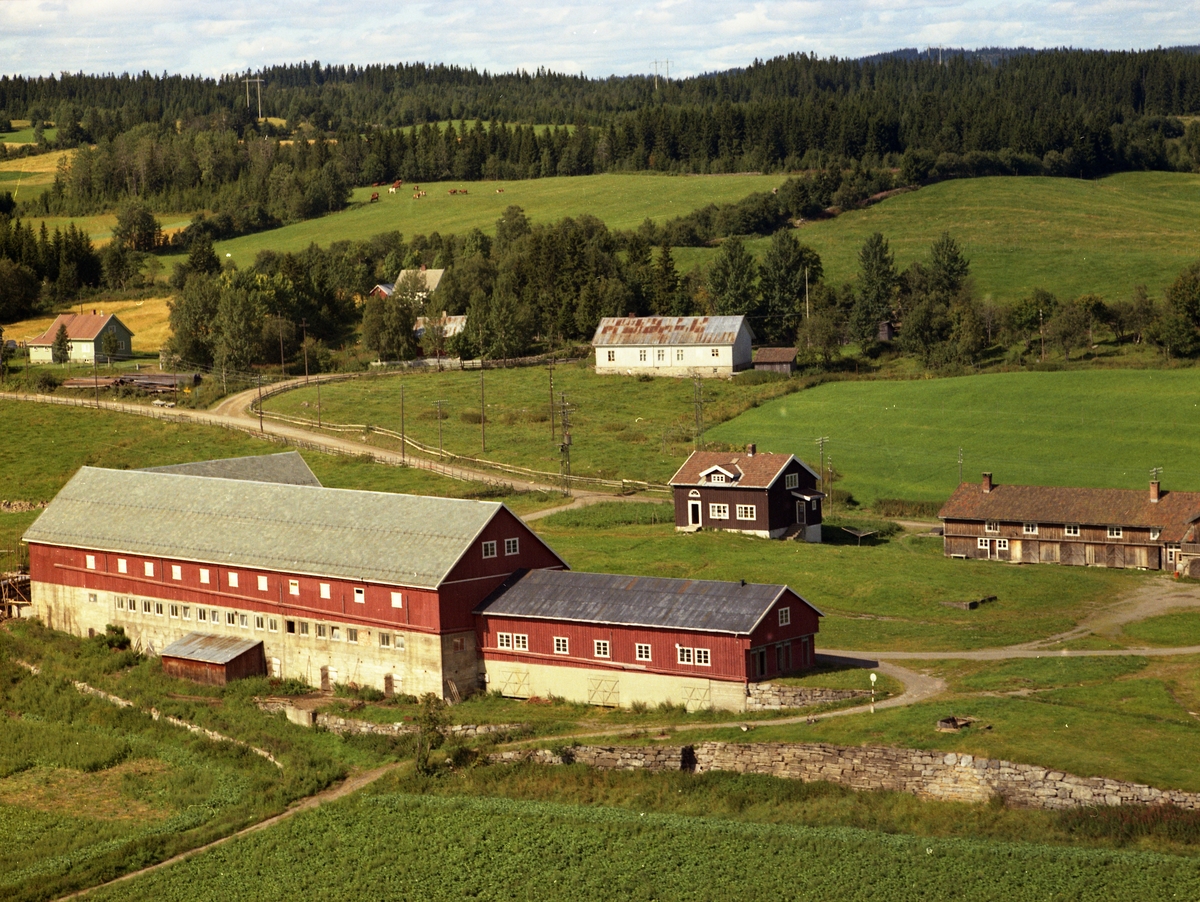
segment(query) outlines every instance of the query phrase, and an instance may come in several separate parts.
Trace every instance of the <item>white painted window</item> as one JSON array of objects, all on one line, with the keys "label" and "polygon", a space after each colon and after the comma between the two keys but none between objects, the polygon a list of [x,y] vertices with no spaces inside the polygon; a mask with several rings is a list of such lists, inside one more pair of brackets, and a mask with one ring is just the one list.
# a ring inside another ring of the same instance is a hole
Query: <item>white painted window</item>
[{"label": "white painted window", "polygon": [[289,579],[289,595],[294,596],[300,596],[300,587],[298,579]]},{"label": "white painted window", "polygon": [[268,630],[271,632],[279,632],[278,622],[277,618],[268,618]]},{"label": "white painted window", "polygon": [[233,626],[237,624],[237,616],[235,612],[226,612],[226,625]]},{"label": "white painted window", "polygon": [[208,610],[203,608],[198,608],[196,613],[197,615],[197,620],[200,622],[208,622]]},{"label": "white painted window", "polygon": [[736,515],[738,520],[752,521],[756,519],[756,505],[736,505]]},{"label": "white painted window", "polygon": [[1123,529],[1119,526],[1109,526],[1107,529],[1107,537],[1111,539],[1118,539],[1123,537]]},{"label": "white painted window", "polygon": [[651,648],[650,644],[637,643],[635,646],[635,657],[637,661],[651,661]]},{"label": "white painted window", "polygon": [[985,531],[991,533],[998,533],[1000,528],[998,521],[985,521]]},{"label": "white painted window", "polygon": [[403,651],[405,648],[405,640],[403,635],[398,634],[394,636],[394,648],[398,651]]},{"label": "white painted window", "polygon": [[512,633],[497,633],[497,648],[502,649],[512,649]]},{"label": "white painted window", "polygon": [[89,593],[88,598],[89,603],[98,603],[98,593]]},{"label": "white painted window", "polygon": [[657,361],[665,361],[665,350],[659,349],[656,353],[656,357]]},{"label": "white painted window", "polygon": [[1176,562],[1177,553],[1179,549],[1179,546],[1171,545],[1167,545],[1167,562],[1172,564]]},{"label": "white painted window", "polygon": [[554,654],[569,654],[569,644],[568,637],[554,637]]},{"label": "white painted window", "polygon": [[528,634],[513,634],[513,646],[514,650],[528,651]]},{"label": "white painted window", "polygon": [[199,568],[199,580],[201,584],[210,584],[210,570],[206,568]]},{"label": "white painted window", "polygon": [[182,608],[182,620],[191,620],[191,610],[190,606],[184,605]]},{"label": "white painted window", "polygon": [[360,604],[365,604],[365,587],[354,587],[354,602]]},{"label": "white painted window", "polygon": [[346,633],[347,641],[351,643],[358,643],[358,628],[347,628]]},{"label": "white painted window", "polygon": [[519,554],[519,538],[507,538],[505,541],[505,555],[508,556]]},{"label": "white painted window", "polygon": [[1064,528],[1064,535],[1067,537],[1080,537],[1080,526],[1077,524],[1067,524]]},{"label": "white painted window", "polygon": [[977,548],[982,549],[988,549],[989,547],[990,540],[983,537],[977,538]]},{"label": "white painted window", "polygon": [[696,665],[701,666],[711,666],[711,662],[710,649],[704,648],[696,648],[694,651]]},{"label": "white painted window", "polygon": [[327,600],[331,598],[331,588],[329,583],[320,583],[319,590],[320,598]]},{"label": "white painted window", "polygon": [[403,608],[403,594],[397,591],[392,591],[390,594],[392,608]]},{"label": "white painted window", "polygon": [[171,575],[172,579],[177,581],[182,580],[182,569],[180,565],[171,565]]},{"label": "white painted window", "polygon": [[264,575],[257,575],[257,590],[263,592],[268,591],[268,578]]},{"label": "white painted window", "polygon": [[271,676],[276,679],[281,678],[281,662],[279,658],[273,657],[270,660],[270,668]]},{"label": "white painted window", "polygon": [[1038,535],[1038,524],[1026,522],[1027,523],[1023,523],[1023,535]]},{"label": "white painted window", "polygon": [[726,476],[722,473],[712,473],[709,478],[710,483],[717,484],[726,484]]},{"label": "white painted window", "polygon": [[797,473],[785,474],[785,489],[794,489],[798,488],[799,482],[799,477]]},{"label": "white painted window", "polygon": [[331,640],[336,641],[340,641],[341,637],[341,632],[340,627],[336,626],[330,626],[330,636]]},{"label": "white painted window", "polygon": [[96,570],[96,559],[95,555],[89,555],[91,554],[85,556],[85,563],[86,569],[92,570]]},{"label": "white painted window", "polygon": [[790,625],[790,607],[782,607],[778,609],[778,625],[782,627]]},{"label": "white painted window", "polygon": [[304,636],[308,636],[310,632],[309,627],[309,623],[306,621],[299,621],[299,633]]},{"label": "white painted window", "polygon": [[818,499],[811,499],[811,509],[815,512],[818,508]]},{"label": "white painted window", "polygon": [[210,609],[210,621],[215,624],[219,622],[219,612],[215,609]]},{"label": "white painted window", "polygon": [[684,359],[684,353],[683,349],[676,349],[676,361],[681,363]]},{"label": "white painted window", "polygon": [[607,350],[607,362],[615,362],[615,350]]},{"label": "white painted window", "polygon": [[391,648],[391,633],[381,632],[379,635],[379,641],[380,647],[387,648]]},{"label": "white painted window", "polygon": [[327,638],[328,630],[326,624],[316,624],[316,637],[322,639]]},{"label": "white painted window", "polygon": [[639,362],[646,362],[647,358],[647,351],[643,349],[644,350],[639,350]]},{"label": "white painted window", "polygon": [[148,614],[152,613],[152,603],[148,600],[143,600],[142,605],[143,613]]},{"label": "white painted window", "polygon": [[154,563],[150,561],[146,561],[144,564],[144,575],[148,577],[154,577]]},{"label": "white painted window", "polygon": [[249,628],[249,616],[246,614],[238,614],[238,625],[242,628]]},{"label": "white painted window", "polygon": [[125,597],[119,595],[116,600],[118,610],[124,610],[126,606]]},{"label": "white painted window", "polygon": [[495,558],[497,555],[497,545],[496,541],[486,541],[482,543],[482,555],[484,559]]},{"label": "white painted window", "polygon": [[996,539],[997,546],[997,550],[1009,550],[1009,539]]},{"label": "white painted window", "polygon": [[594,657],[601,658],[610,658],[610,644],[608,640],[594,640]]},{"label": "white painted window", "polygon": [[162,602],[155,602],[154,607],[154,612],[156,616],[162,616],[164,613],[164,606]]},{"label": "white painted window", "polygon": [[693,649],[688,647],[677,646],[677,663],[684,664],[693,664]]},{"label": "white painted window", "polygon": [[255,615],[254,620],[254,626],[256,630],[260,630],[264,629],[265,624],[263,615]]},{"label": "white painted window", "polygon": [[727,520],[729,517],[729,506],[726,504],[720,504],[710,503],[709,508],[709,518],[715,520]]},{"label": "white painted window", "polygon": [[239,588],[239,574],[235,572],[230,572],[227,574],[228,580],[228,584],[230,588]]},{"label": "white painted window", "polygon": [[122,558],[117,558],[117,569],[118,573],[122,574],[126,574],[128,572],[126,559]]}]

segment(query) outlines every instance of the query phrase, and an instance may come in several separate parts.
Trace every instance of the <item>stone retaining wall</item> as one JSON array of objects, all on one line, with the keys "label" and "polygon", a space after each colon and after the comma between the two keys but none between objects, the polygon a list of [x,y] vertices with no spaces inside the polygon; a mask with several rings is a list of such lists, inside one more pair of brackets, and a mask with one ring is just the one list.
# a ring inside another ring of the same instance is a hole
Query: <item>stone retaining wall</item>
[{"label": "stone retaining wall", "polygon": [[554,765],[570,763],[580,763],[600,769],[657,772],[690,770],[695,766],[690,747],[666,746],[627,747],[576,746],[564,749],[559,753],[549,749],[527,749],[501,752],[489,756],[487,760],[489,764],[526,762]]},{"label": "stone retaining wall", "polygon": [[[353,718],[345,718],[326,713],[316,713],[314,721],[315,725],[338,733],[349,734],[401,735],[414,734],[420,729],[415,724],[402,722],[384,723],[376,723]],[[449,736],[465,738],[501,733],[520,733],[528,730],[528,724],[453,724],[445,727],[444,732]]]},{"label": "stone retaining wall", "polygon": [[746,705],[746,711],[807,707],[856,698],[870,698],[871,690],[781,686],[766,682],[749,684]]}]

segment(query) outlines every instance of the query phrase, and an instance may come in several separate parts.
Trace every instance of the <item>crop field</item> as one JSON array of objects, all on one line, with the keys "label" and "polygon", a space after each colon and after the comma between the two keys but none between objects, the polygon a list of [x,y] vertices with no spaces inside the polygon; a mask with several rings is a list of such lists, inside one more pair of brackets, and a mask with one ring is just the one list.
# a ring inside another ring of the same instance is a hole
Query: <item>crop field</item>
[{"label": "crop field", "polygon": [[1065,897],[1080,900],[1189,897],[1200,893],[1200,860],[1147,853],[1118,852],[889,835],[854,829],[770,826],[615,809],[496,799],[388,794],[351,799],[299,815],[273,830],[245,837],[170,868],[94,893],[96,900],[220,900],[388,898],[561,900],[593,897],[668,900],[759,897],[848,900],[921,898],[975,900]]},{"label": "crop field", "polygon": [[908,381],[865,381],[830,383],[766,403],[708,431],[708,439],[736,444],[754,441],[764,450],[792,452],[811,462],[817,460],[816,438],[824,436],[842,487],[864,504],[881,497],[943,501],[958,483],[958,452],[963,449],[963,480],[978,481],[982,471],[992,471],[997,482],[1142,489],[1148,485],[1150,467],[1162,467],[1165,489],[1200,491],[1200,469],[1194,451],[1200,436],[1200,369],[1022,372]]},{"label": "crop field", "polygon": [[[0,192],[11,192],[16,200],[26,199],[39,194],[53,183],[59,162],[64,157],[72,153],[71,151],[58,151],[38,155],[0,162]],[[14,133],[0,135],[0,140],[10,139]]]},{"label": "crop field", "polygon": [[[134,333],[134,352],[157,352],[170,336],[168,297],[154,297],[141,300],[98,301],[95,309],[99,312],[114,314]],[[5,338],[23,341],[38,337],[48,329],[57,314],[49,314],[23,320],[3,326]]]}]

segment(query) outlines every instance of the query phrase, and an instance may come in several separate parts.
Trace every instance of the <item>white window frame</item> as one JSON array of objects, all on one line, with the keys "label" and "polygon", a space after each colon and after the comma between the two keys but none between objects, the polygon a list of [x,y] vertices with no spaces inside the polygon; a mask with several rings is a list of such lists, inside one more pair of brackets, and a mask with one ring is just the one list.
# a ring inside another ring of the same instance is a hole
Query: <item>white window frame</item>
[{"label": "white window frame", "polygon": [[554,650],[554,654],[569,655],[569,638],[560,636],[553,637]]},{"label": "white window frame", "polygon": [[207,568],[199,568],[199,583],[206,585],[210,584],[210,570]]},{"label": "white window frame", "polygon": [[391,648],[391,634],[387,632],[379,632],[379,644],[381,648]]},{"label": "white window frame", "polygon": [[720,348],[711,348],[711,356],[717,359],[720,355]]},{"label": "white window frame", "polygon": [[191,609],[189,605],[182,605],[182,620],[191,620]]},{"label": "white window frame", "polygon": [[998,521],[987,520],[985,523],[985,532],[990,533],[999,533],[1000,529],[1000,525]]},{"label": "white window frame", "polygon": [[528,638],[528,634],[517,634],[513,633],[513,649],[519,651],[528,651],[529,647]]},{"label": "white window frame", "polygon": [[1005,538],[1001,538],[996,540],[997,548],[998,551],[1009,550],[1009,540]]},{"label": "white window frame", "polygon": [[650,643],[635,643],[635,660],[641,662],[648,662],[652,660],[652,649]]},{"label": "white window frame", "polygon": [[1161,528],[1150,528],[1150,538],[1152,541],[1156,541],[1160,539],[1161,533]]},{"label": "white window frame", "polygon": [[229,610],[226,614],[226,625],[231,626],[237,626],[237,613]]},{"label": "white window frame", "polygon": [[989,549],[990,545],[990,539],[983,537],[979,537],[977,540],[977,549]]},{"label": "white window frame", "polygon": [[300,585],[298,579],[289,579],[288,583],[290,596],[300,596]]},{"label": "white window frame", "polygon": [[1173,545],[1166,545],[1167,558],[1167,562],[1172,564],[1176,562],[1179,546]]},{"label": "white window frame", "polygon": [[693,648],[696,666],[711,666],[711,651],[707,648]]},{"label": "white window frame", "polygon": [[279,631],[277,618],[272,617],[267,619],[267,628],[269,632],[277,632]]},{"label": "white window frame", "polygon": [[790,473],[785,475],[785,489],[796,489],[799,485],[799,475],[796,473]]},{"label": "white window frame", "polygon": [[208,622],[208,609],[201,607],[197,609],[197,622]]},{"label": "white window frame", "polygon": [[501,649],[512,650],[512,634],[507,632],[499,632],[497,635],[497,648]]},{"label": "white window frame", "polygon": [[481,542],[482,552],[482,557],[485,559],[497,558],[497,542],[493,540]]},{"label": "white window frame", "polygon": [[318,623],[316,626],[316,638],[321,639],[328,639],[328,628],[326,624],[322,623]]},{"label": "white window frame", "polygon": [[398,591],[391,591],[390,595],[391,607],[398,609],[403,608],[403,593]]},{"label": "white window frame", "polygon": [[142,609],[143,613],[148,614],[152,614],[152,602],[145,598],[142,602]]},{"label": "white window frame", "polygon": [[365,587],[354,587],[354,602],[358,604],[365,604]]},{"label": "white window frame", "polygon": [[644,349],[639,349],[639,362],[647,362],[647,351]]},{"label": "white window frame", "polygon": [[1107,526],[1107,538],[1112,539],[1119,539],[1123,538],[1123,528],[1120,526]]},{"label": "white window frame", "polygon": [[665,361],[665,349],[658,349],[656,353],[656,357],[657,361]]},{"label": "white window frame", "polygon": [[1081,530],[1079,524],[1064,524],[1064,537],[1069,537],[1078,538],[1081,534]]},{"label": "white window frame", "polygon": [[676,349],[676,362],[684,362],[684,349]]},{"label": "white window frame", "polygon": [[128,570],[127,565],[127,560],[123,558],[117,558],[117,572],[120,574],[127,574]]},{"label": "white window frame", "polygon": [[356,628],[347,627],[346,632],[346,639],[347,643],[358,644],[358,629]]},{"label": "white window frame", "polygon": [[694,658],[692,647],[677,646],[677,663],[689,665],[693,664]]},{"label": "white window frame", "polygon": [[88,593],[88,601],[91,603],[98,603],[98,593]]},{"label": "white window frame", "polygon": [[96,570],[96,555],[89,554],[85,556],[85,565],[86,569],[91,570]]},{"label": "white window frame", "polygon": [[238,615],[238,625],[240,628],[247,629],[250,627],[250,619],[248,614],[240,613]]},{"label": "white window frame", "polygon": [[330,625],[329,630],[329,637],[331,641],[341,641],[341,634],[340,627],[336,625]]},{"label": "white window frame", "polygon": [[331,587],[329,583],[319,583],[319,594],[321,599],[328,600],[331,598]]},{"label": "white window frame", "polygon": [[239,588],[239,573],[231,571],[227,573],[227,580],[229,588]]},{"label": "white window frame", "polygon": [[1022,528],[1023,535],[1038,535],[1038,524],[1036,523],[1024,522]]},{"label": "white window frame", "polygon": [[791,625],[790,612],[790,606],[786,606],[778,608],[778,625],[782,627]]},{"label": "white window frame", "polygon": [[171,579],[177,581],[182,581],[182,569],[181,565],[171,565]]},{"label": "white window frame", "polygon": [[257,575],[257,590],[261,592],[265,592],[269,591],[269,583],[267,575]]},{"label": "white window frame", "polygon": [[145,577],[154,577],[155,572],[154,563],[151,561],[145,561],[143,569]]},{"label": "white window frame", "polygon": [[709,503],[709,520],[729,520],[729,504]]},{"label": "white window frame", "polygon": [[519,554],[519,537],[505,538],[505,556],[510,556]]},{"label": "white window frame", "polygon": [[712,473],[709,477],[709,482],[712,484],[726,484],[727,480],[725,474],[721,473]]},{"label": "white window frame", "polygon": [[607,362],[615,362],[615,350],[607,350]]},{"label": "white window frame", "polygon": [[154,602],[154,612],[156,616],[162,616],[164,613],[164,604],[161,602]]},{"label": "white window frame", "polygon": [[310,635],[309,623],[302,620],[298,622],[299,634],[305,636]]},{"label": "white window frame", "polygon": [[736,516],[737,520],[742,521],[752,521],[756,520],[756,505],[742,505],[740,504],[735,506]]},{"label": "white window frame", "polygon": [[254,628],[257,630],[261,630],[265,629],[265,616],[257,613],[254,617]]},{"label": "white window frame", "polygon": [[611,658],[611,648],[609,640],[594,639],[594,657],[607,659]]}]

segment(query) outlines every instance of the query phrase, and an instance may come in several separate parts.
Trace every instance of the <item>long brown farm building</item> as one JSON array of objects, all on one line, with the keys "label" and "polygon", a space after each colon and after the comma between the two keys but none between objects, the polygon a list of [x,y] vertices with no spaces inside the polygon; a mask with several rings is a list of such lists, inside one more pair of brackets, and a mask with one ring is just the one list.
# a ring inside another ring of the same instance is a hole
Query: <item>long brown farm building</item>
[{"label": "long brown farm building", "polygon": [[1163,491],[1158,481],[1152,481],[1148,490],[1053,487],[998,484],[985,472],[980,484],[962,483],[939,512],[944,528],[944,550],[948,557],[998,560],[1023,563],[1053,563],[1121,568],[1166,569],[1200,576],[1200,536],[1196,536],[1200,512],[1200,493]]},{"label": "long brown farm building", "polygon": [[561,557],[501,503],[323,488],[296,454],[263,459],[218,461],[153,472],[81,468],[24,535],[30,551],[31,611],[49,627],[84,636],[120,625],[144,652],[167,655],[176,672],[206,672],[209,681],[237,677],[241,665],[328,689],[338,682],[377,687],[387,693],[462,695],[484,687],[517,697],[550,696],[608,706],[645,702],[742,710],[756,682],[811,667],[820,611],[786,586],[570,572]]}]

